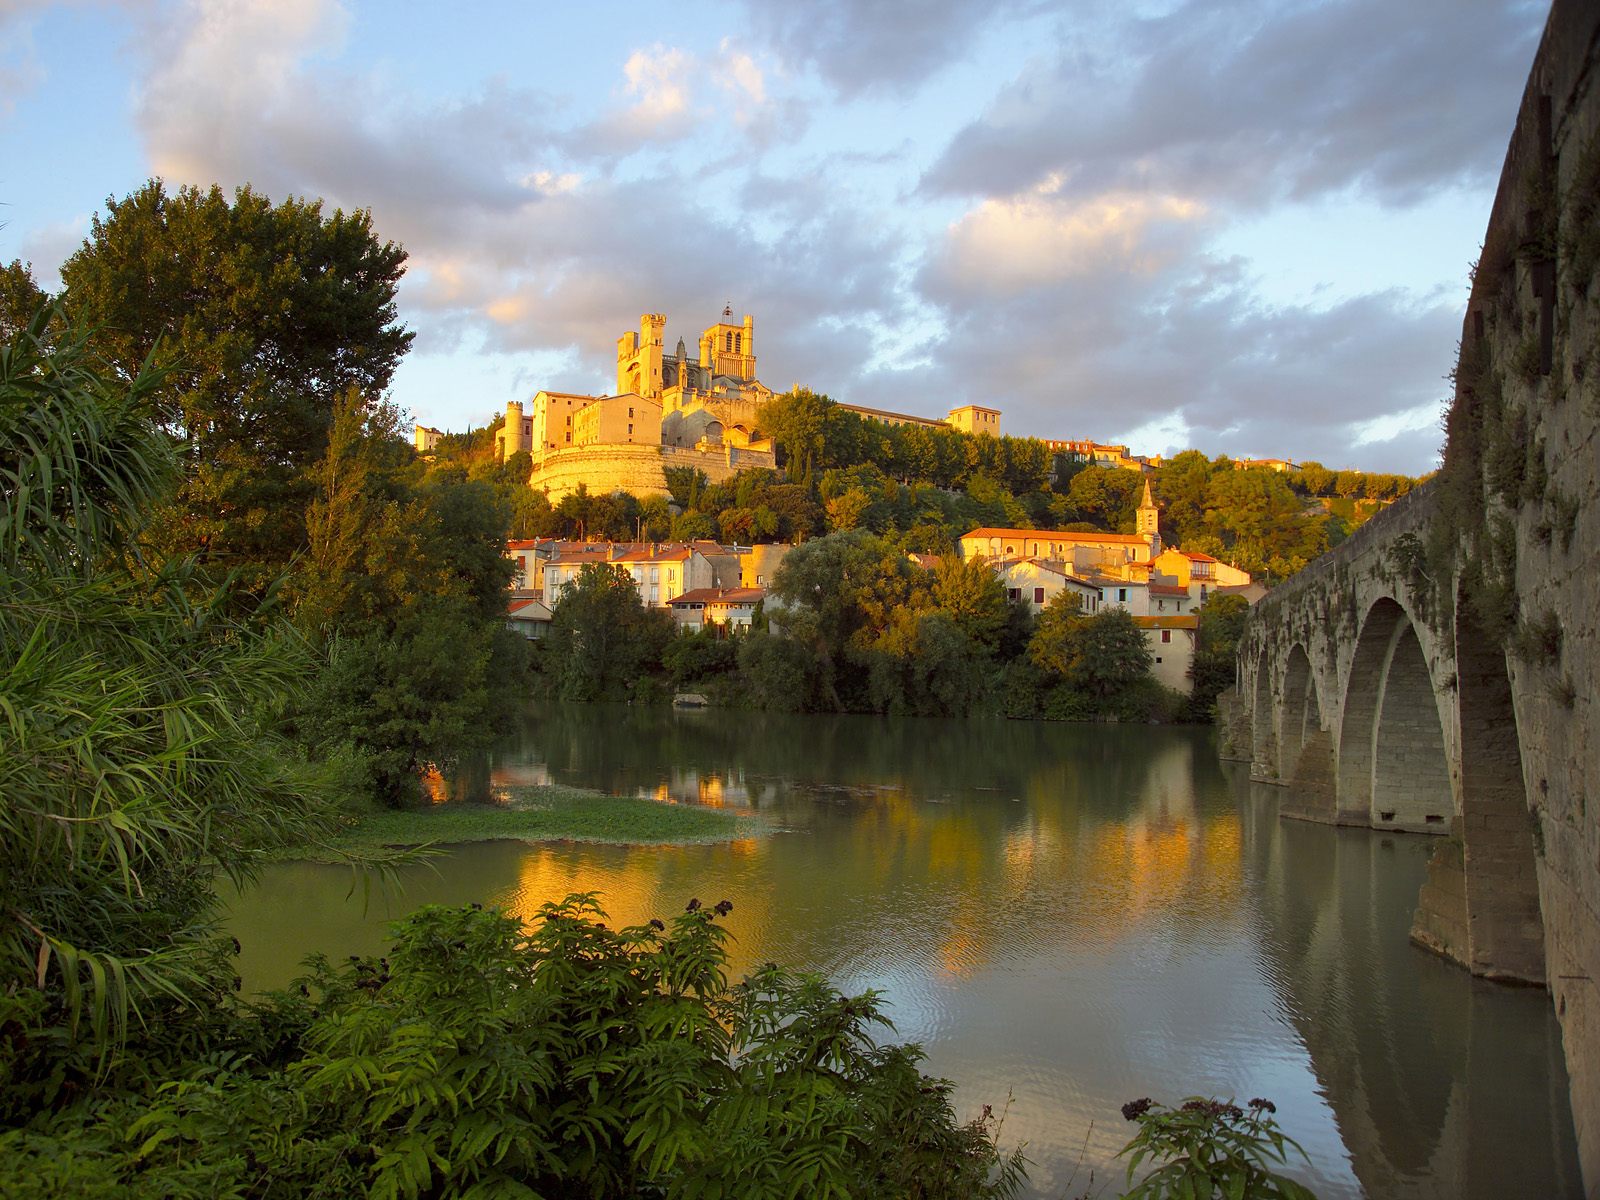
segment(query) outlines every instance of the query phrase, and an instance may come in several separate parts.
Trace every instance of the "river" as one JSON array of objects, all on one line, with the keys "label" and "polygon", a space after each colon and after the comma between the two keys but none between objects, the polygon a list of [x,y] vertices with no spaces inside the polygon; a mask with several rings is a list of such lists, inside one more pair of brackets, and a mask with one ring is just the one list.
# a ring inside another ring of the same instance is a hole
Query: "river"
[{"label": "river", "polygon": [[599,890],[614,921],[632,923],[679,911],[689,898],[733,901],[734,968],[769,959],[826,972],[842,989],[883,989],[900,1039],[924,1043],[931,1072],[956,1080],[958,1113],[1008,1105],[1003,1142],[1026,1141],[1034,1196],[1114,1195],[1124,1176],[1114,1157],[1131,1132],[1117,1110],[1133,1097],[1267,1096],[1311,1159],[1293,1171],[1324,1199],[1581,1196],[1558,1028],[1545,992],[1486,984],[1410,945],[1406,935],[1432,842],[1424,837],[1305,825],[1276,818],[1277,793],[1218,760],[1209,730],[970,720],[910,720],[565,705],[532,711],[489,766],[493,783],[561,783],[762,812],[775,830],[762,838],[711,846],[649,848],[500,842],[466,846],[404,874],[400,896],[376,891],[365,906],[346,868],[279,864],[232,907],[247,988],[282,985],[307,953],[377,952],[386,921],[421,903],[483,901],[523,915],[573,890]]}]

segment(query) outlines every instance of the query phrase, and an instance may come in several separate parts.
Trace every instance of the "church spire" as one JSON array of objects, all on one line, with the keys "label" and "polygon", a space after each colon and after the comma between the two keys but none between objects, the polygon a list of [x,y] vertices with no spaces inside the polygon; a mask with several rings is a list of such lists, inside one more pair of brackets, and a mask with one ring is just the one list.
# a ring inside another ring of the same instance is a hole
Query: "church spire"
[{"label": "church spire", "polygon": [[1136,533],[1150,539],[1152,556],[1160,552],[1159,511],[1153,499],[1149,479],[1145,478],[1143,496],[1136,515]]}]

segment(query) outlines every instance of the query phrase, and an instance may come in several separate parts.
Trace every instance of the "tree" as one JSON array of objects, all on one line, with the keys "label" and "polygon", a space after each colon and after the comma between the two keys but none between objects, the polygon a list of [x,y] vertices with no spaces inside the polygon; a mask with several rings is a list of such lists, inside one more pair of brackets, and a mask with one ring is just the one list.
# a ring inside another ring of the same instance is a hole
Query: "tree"
[{"label": "tree", "polygon": [[943,555],[933,573],[932,599],[935,606],[952,620],[958,629],[983,650],[991,654],[998,650],[1012,618],[1004,587],[994,570],[979,560],[964,561],[955,553]]},{"label": "tree", "polygon": [[393,806],[409,799],[424,763],[446,769],[486,746],[504,725],[511,686],[524,669],[525,644],[504,628],[504,605],[512,568],[503,551],[509,512],[493,482],[471,478],[458,466],[442,465],[417,478],[399,469],[398,417],[391,406],[369,403],[352,390],[337,404],[327,452],[312,474],[317,490],[307,518],[310,545],[302,565],[289,582],[297,621],[324,653],[324,667],[294,718],[302,743],[324,758],[343,753],[355,759],[372,798]]},{"label": "tree", "polygon": [[1068,492],[1068,499],[1077,520],[1090,522],[1099,528],[1111,531],[1133,532],[1136,510],[1142,494],[1143,479],[1139,472],[1122,468],[1090,466],[1073,476]]},{"label": "tree", "polygon": [[896,547],[864,530],[850,530],[812,540],[787,553],[768,590],[782,606],[782,624],[792,637],[807,644],[816,658],[822,694],[831,707],[841,711],[846,707],[838,689],[849,649],[866,650],[881,631],[888,627],[891,613],[910,602],[914,585],[922,581],[912,573],[917,571]]},{"label": "tree", "polygon": [[14,259],[10,264],[0,268],[0,343],[7,343],[28,328],[35,314],[44,306],[48,298],[35,282],[32,273],[32,265]]},{"label": "tree", "polygon": [[662,610],[645,608],[631,576],[624,569],[608,563],[584,564],[575,580],[565,586],[555,604],[545,658],[562,698],[570,700],[625,700],[635,686],[659,664],[672,631],[672,618]]},{"label": "tree", "polygon": [[93,348],[126,379],[132,379],[149,359],[162,373],[145,398],[150,415],[179,441],[185,476],[178,492],[178,516],[164,526],[174,548],[199,552],[225,566],[252,568],[260,582],[304,547],[305,473],[325,449],[335,398],[353,386],[370,397],[382,394],[413,337],[396,321],[395,294],[406,256],[397,245],[378,241],[367,212],[323,214],[320,202],[289,199],[277,205],[245,186],[229,202],[220,188],[168,190],[155,179],[121,201],[111,198],[80,250],[61,268],[68,310],[94,328]]},{"label": "tree", "polygon": [[1235,595],[1213,596],[1201,609],[1197,626],[1195,651],[1189,673],[1193,683],[1190,709],[1197,718],[1209,719],[1218,696],[1236,682],[1236,647],[1248,618],[1249,606],[1244,597]]},{"label": "tree", "polygon": [[1147,676],[1153,660],[1142,630],[1126,610],[1111,607],[1091,616],[1083,615],[1078,597],[1065,591],[1058,593],[1040,614],[1028,653],[1035,665],[1055,675],[1070,688],[1100,705]]}]

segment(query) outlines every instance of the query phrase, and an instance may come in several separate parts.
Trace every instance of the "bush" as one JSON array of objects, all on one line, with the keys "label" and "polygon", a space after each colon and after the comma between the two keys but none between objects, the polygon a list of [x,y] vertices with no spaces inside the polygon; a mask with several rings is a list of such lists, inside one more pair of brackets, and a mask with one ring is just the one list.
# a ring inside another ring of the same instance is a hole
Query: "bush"
[{"label": "bush", "polygon": [[877,1044],[872,1033],[888,1025],[876,993],[845,997],[821,979],[768,965],[730,987],[720,917],[732,905],[690,906],[670,922],[610,930],[591,894],[543,906],[530,933],[516,919],[478,908],[424,908],[398,924],[388,957],[333,965],[317,957],[310,975],[247,1012],[230,1051],[213,1054],[148,1096],[123,1098],[54,1122],[50,1131],[0,1134],[0,1193],[21,1194],[49,1170],[108,1195],[269,1197],[319,1194],[409,1197],[475,1195],[738,1197],[997,1197],[1016,1194],[1025,1176],[1021,1153],[1000,1154],[992,1116],[961,1124],[949,1106],[950,1084],[921,1074],[918,1046]]}]

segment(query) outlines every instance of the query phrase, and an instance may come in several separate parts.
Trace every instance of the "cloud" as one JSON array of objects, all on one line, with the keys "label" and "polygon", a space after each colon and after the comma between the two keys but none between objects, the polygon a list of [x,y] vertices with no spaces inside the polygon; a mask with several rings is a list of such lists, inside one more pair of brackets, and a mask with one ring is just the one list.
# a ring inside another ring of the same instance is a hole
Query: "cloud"
[{"label": "cloud", "polygon": [[[418,355],[468,352],[540,367],[534,387],[610,388],[616,339],[644,310],[669,313],[668,341],[693,340],[727,303],[756,316],[761,376],[774,388],[801,381],[847,400],[936,414],[967,400],[1000,406],[1012,432],[1106,438],[1138,430],[1187,430],[1202,449],[1377,465],[1424,453],[1414,418],[1381,423],[1386,414],[1422,412],[1439,398],[1460,321],[1454,301],[1394,288],[1315,307],[1263,303],[1249,262],[1218,256],[1213,238],[1244,208],[1302,188],[1365,185],[1397,197],[1416,180],[1470,176],[1449,121],[1438,145],[1358,119],[1361,97],[1335,103],[1331,84],[1309,80],[1310,98],[1288,99],[1290,66],[1267,68],[1284,41],[1347,28],[1372,0],[1290,11],[1235,5],[1189,13],[1193,29],[1121,16],[1023,60],[980,119],[959,132],[918,192],[890,195],[883,180],[909,184],[919,145],[899,127],[836,150],[827,138],[790,150],[784,138],[811,118],[791,70],[820,71],[831,38],[887,36],[884,15],[816,2],[771,19],[773,30],[809,12],[825,18],[781,54],[741,35],[691,49],[654,45],[626,56],[607,112],[493,81],[457,97],[423,102],[341,57],[349,19],[333,0],[238,1],[157,9],[137,115],[153,164],[175,182],[252,183],[275,199],[291,192],[372,209],[379,235],[403,241],[412,257],[400,309],[418,332]],[[876,76],[834,58],[837,90],[915,89],[962,52],[936,54],[911,33]],[[434,421],[481,417],[508,396],[442,397]],[[933,3],[930,26],[975,37],[977,7]],[[1110,52],[1132,37],[1139,49],[1120,93]],[[1375,115],[1398,93],[1357,74]],[[1339,118],[1317,139],[1308,133],[1319,110]],[[1436,120],[1428,98],[1415,115],[1391,110],[1390,119]],[[1242,41],[1229,49],[1210,45],[1231,29]],[[824,131],[849,109],[820,110]]]},{"label": "cloud", "polygon": [[798,68],[813,70],[845,98],[879,92],[907,94],[960,57],[988,26],[997,26],[1013,13],[1035,7],[1012,0],[849,0],[789,0],[785,4],[754,0],[747,5],[747,16],[756,37],[766,43],[774,55]]},{"label": "cloud", "polygon": [[1022,197],[985,200],[950,227],[941,269],[986,292],[1009,293],[1050,284],[1112,266],[1136,274],[1153,274],[1186,250],[1193,240],[1185,229],[1205,214],[1200,204],[1177,197],[1128,193],[1109,194],[1080,201],[1059,196],[1059,182],[1054,179]]},{"label": "cloud", "polygon": [[1503,152],[1504,137],[1485,138],[1486,128],[1508,132],[1539,33],[1545,6],[1522,0],[1352,0],[1345,2],[1250,0],[1214,3],[1191,0],[1152,20],[1123,16],[1107,27],[1066,26],[1060,44],[999,93],[982,117],[964,127],[924,177],[930,194],[1011,194],[1053,177],[1070,193],[1151,190],[1253,206],[1359,188],[1390,203],[1407,204],[1436,188],[1493,181]]},{"label": "cloud", "polygon": [[34,13],[45,6],[32,0],[4,0],[0,5],[0,122],[13,114],[17,100],[35,88],[45,77],[37,58],[33,39]]}]

